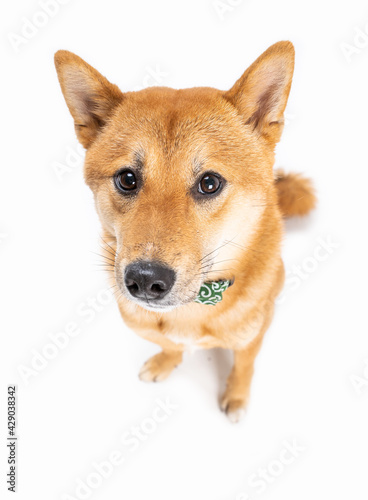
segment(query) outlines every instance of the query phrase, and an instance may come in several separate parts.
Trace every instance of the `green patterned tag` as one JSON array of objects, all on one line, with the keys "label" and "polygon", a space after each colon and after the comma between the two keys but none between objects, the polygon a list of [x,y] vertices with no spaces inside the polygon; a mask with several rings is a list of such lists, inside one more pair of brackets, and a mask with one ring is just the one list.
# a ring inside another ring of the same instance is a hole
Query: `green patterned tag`
[{"label": "green patterned tag", "polygon": [[222,295],[232,283],[230,280],[219,280],[221,281],[209,282],[203,283],[195,300],[195,302],[204,304],[209,305],[215,305],[222,300]]}]

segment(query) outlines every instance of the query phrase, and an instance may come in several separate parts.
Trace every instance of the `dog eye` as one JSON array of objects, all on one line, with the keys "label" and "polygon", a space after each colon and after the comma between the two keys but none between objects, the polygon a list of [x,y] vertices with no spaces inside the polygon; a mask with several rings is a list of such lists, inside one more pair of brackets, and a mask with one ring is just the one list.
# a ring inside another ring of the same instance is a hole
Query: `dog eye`
[{"label": "dog eye", "polygon": [[129,192],[133,191],[138,188],[137,187],[137,180],[135,175],[133,171],[128,169],[122,171],[120,171],[116,174],[115,174],[114,178],[115,184],[118,190],[125,192],[129,191]]},{"label": "dog eye", "polygon": [[222,185],[221,179],[217,176],[218,175],[208,173],[203,176],[198,186],[198,191],[202,194],[213,194],[217,192],[221,189]]}]

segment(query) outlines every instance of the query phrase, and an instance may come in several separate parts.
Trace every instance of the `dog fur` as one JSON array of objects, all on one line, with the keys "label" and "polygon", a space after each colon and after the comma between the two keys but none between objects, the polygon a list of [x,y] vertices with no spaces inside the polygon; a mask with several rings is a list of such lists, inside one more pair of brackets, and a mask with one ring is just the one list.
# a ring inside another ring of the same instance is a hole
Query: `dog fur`
[{"label": "dog fur", "polygon": [[[247,404],[255,359],[272,318],[275,299],[283,286],[284,272],[280,249],[283,232],[283,216],[306,215],[316,204],[311,182],[299,175],[273,171],[275,146],[281,137],[284,113],[291,85],[294,66],[294,48],[290,42],[279,42],[270,47],[245,72],[228,92],[209,88],[197,88],[178,90],[162,87],[152,87],[136,92],[122,92],[82,59],[68,51],[58,51],[54,58],[62,91],[74,121],[77,137],[86,149],[85,180],[92,190],[103,229],[104,256],[122,316],[127,324],[139,335],[161,346],[162,351],[147,361],[139,373],[143,381],[162,381],[180,363],[185,349],[221,347],[234,350],[234,365],[220,404],[233,422],[238,420]],[[167,300],[160,310],[148,302],[131,298],[124,284],[124,272],[128,264],[142,260],[161,262],[175,270],[177,278]],[[224,294],[223,300],[214,307],[193,302],[203,282],[233,278],[235,282]],[[126,197],[117,192],[113,180],[115,173],[126,165],[138,174],[142,187],[135,197]],[[218,196],[200,199],[192,193],[201,175],[209,171],[218,173],[227,182]]]}]

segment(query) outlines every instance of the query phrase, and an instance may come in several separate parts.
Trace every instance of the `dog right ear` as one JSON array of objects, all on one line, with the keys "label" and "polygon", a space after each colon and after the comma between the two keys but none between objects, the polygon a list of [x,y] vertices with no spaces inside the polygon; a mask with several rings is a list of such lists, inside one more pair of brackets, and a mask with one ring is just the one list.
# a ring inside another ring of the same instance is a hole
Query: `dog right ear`
[{"label": "dog right ear", "polygon": [[249,125],[255,133],[261,135],[274,144],[280,139],[284,121],[283,116],[290,90],[294,67],[294,48],[291,42],[283,41],[275,44],[268,48],[246,71],[230,90],[224,93],[224,97],[234,105],[242,116],[245,124]]},{"label": "dog right ear", "polygon": [[117,86],[111,83],[96,70],[76,55],[68,51],[60,50],[55,55],[55,65],[63,94],[70,112],[74,120],[75,128],[78,139],[85,148],[88,148],[94,141],[102,129],[105,125],[108,118],[117,105],[122,102],[124,96]]}]

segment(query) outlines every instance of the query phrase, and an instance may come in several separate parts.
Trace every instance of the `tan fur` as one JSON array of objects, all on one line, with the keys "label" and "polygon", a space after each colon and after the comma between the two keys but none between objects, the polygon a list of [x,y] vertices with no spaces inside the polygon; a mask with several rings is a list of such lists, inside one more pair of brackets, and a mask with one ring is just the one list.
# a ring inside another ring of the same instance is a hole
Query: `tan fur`
[{"label": "tan fur", "polygon": [[[60,50],[54,58],[63,93],[74,120],[78,138],[86,148],[85,177],[94,194],[96,206],[103,228],[104,255],[121,313],[126,323],[141,336],[161,346],[163,351],[147,362],[140,375],[143,380],[160,380],[166,377],[181,360],[184,349],[221,347],[235,350],[235,362],[222,403],[223,408],[234,421],[248,400],[254,360],[273,314],[274,301],[283,284],[284,273],[280,253],[283,214],[301,213],[312,207],[310,186],[296,176],[286,176],[275,181],[273,170],[274,148],[282,133],[283,115],[290,89],[294,63],[294,51],[291,42],[281,42],[271,47],[257,59],[229,91],[204,88],[177,90],[159,87],[124,94],[76,55]],[[124,268],[137,260],[159,261],[175,270],[177,277],[170,295],[170,304],[161,312],[148,303],[132,299],[124,285]],[[225,292],[223,300],[214,307],[193,302],[203,281],[235,278],[234,284]],[[192,193],[201,175],[213,170],[227,180],[222,193],[208,201],[198,201]],[[141,191],[132,199],[120,194],[114,186],[113,175],[121,168],[127,166],[142,174]]]},{"label": "tan fur", "polygon": [[316,205],[316,198],[311,180],[304,177],[299,174],[292,173],[290,174],[286,174],[281,170],[277,170],[275,179],[278,196],[278,201],[280,209],[283,215],[287,217],[296,216],[303,216],[309,213]]}]

